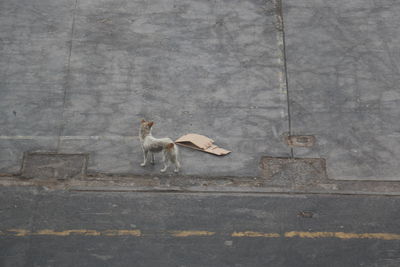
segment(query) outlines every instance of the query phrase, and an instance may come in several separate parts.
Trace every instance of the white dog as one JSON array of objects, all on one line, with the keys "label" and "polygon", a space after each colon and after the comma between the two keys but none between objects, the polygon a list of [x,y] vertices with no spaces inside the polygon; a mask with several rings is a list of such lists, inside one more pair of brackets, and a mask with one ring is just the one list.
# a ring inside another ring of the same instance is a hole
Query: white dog
[{"label": "white dog", "polygon": [[179,172],[180,168],[180,164],[178,160],[178,149],[174,142],[169,138],[161,138],[159,139],[152,136],[151,132],[154,122],[143,120],[142,119],[141,123],[139,135],[144,155],[144,160],[141,164],[142,167],[146,166],[150,153],[152,158],[151,163],[154,164],[154,153],[163,152],[163,156],[164,168],[160,170],[162,173],[166,171],[171,163],[175,163],[175,168],[174,172]]}]

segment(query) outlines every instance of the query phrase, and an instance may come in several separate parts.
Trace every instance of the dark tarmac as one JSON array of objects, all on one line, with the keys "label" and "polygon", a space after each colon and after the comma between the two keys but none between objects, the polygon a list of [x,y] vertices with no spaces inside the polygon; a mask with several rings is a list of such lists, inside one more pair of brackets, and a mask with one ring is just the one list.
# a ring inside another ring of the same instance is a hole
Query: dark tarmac
[{"label": "dark tarmac", "polygon": [[177,193],[124,193],[47,191],[30,188],[2,187],[0,191],[0,266],[202,266],[350,266],[398,266],[400,261],[399,205],[399,197],[364,196],[300,195],[197,194]]}]

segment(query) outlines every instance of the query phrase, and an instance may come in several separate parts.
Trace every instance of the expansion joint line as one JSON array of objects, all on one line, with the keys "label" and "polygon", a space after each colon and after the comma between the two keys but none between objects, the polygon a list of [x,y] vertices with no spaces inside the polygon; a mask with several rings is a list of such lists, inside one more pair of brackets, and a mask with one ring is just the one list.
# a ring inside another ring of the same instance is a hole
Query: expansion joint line
[{"label": "expansion joint line", "polygon": [[[289,87],[288,76],[287,61],[286,48],[285,31],[283,15],[283,11],[282,0],[275,0],[276,17],[277,25],[276,24],[278,42],[278,46],[281,52],[280,60],[283,65],[283,74],[281,78],[282,79],[281,84],[283,84],[286,95],[287,107],[288,124],[288,128],[289,136],[292,135],[291,109],[290,104],[291,104],[290,100]],[[294,158],[294,149],[291,147],[290,149],[291,157]]]},{"label": "expansion joint line", "polygon": [[61,116],[61,120],[59,128],[57,146],[57,152],[59,152],[60,148],[61,141],[61,137],[65,127],[64,116],[64,115],[66,104],[67,91],[70,87],[70,68],[72,51],[73,45],[73,41],[75,26],[75,21],[77,5],[78,0],[75,0],[72,18],[71,32],[70,37],[69,46],[68,59],[66,68],[66,72],[64,84],[63,103],[62,111]]}]

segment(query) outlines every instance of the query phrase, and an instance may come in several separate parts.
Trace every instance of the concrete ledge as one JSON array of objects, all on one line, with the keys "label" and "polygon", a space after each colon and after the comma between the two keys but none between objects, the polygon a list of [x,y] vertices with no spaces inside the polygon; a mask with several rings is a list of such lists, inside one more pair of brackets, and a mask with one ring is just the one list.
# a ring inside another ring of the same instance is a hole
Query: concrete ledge
[{"label": "concrete ledge", "polygon": [[217,176],[195,176],[168,174],[136,175],[128,174],[124,175],[118,174],[87,173],[88,154],[64,154],[36,152],[34,153],[25,153],[21,175],[0,175],[0,186],[36,186],[49,189],[83,191],[107,191],[156,192],[231,193],[273,193],[340,194],[400,195],[400,181],[341,181],[330,179],[326,176],[325,159],[315,158],[284,158],[262,157],[260,163],[261,176],[257,177]]},{"label": "concrete ledge", "polygon": [[40,179],[32,179],[28,180],[17,176],[0,177],[0,186],[30,186],[41,187],[45,189],[52,190],[89,191],[118,192],[162,192],[166,193],[170,192],[179,193],[245,193],[268,194],[274,193],[307,194],[326,194],[377,195],[400,196],[400,182],[365,182],[343,181],[330,181],[325,183],[310,185],[306,187],[301,185],[288,187],[272,185],[262,178],[240,177],[205,177],[183,176],[124,176],[100,174],[92,175],[81,178],[75,178],[63,180],[50,179],[46,180]]}]

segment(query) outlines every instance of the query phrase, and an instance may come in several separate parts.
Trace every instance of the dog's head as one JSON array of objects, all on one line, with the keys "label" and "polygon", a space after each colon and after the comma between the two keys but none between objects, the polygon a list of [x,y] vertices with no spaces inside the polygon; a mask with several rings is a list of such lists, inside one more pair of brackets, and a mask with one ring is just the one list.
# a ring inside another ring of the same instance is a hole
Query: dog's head
[{"label": "dog's head", "polygon": [[142,119],[140,127],[140,131],[143,136],[148,135],[151,131],[151,129],[154,124],[155,123],[151,121],[147,121],[143,119]]}]

